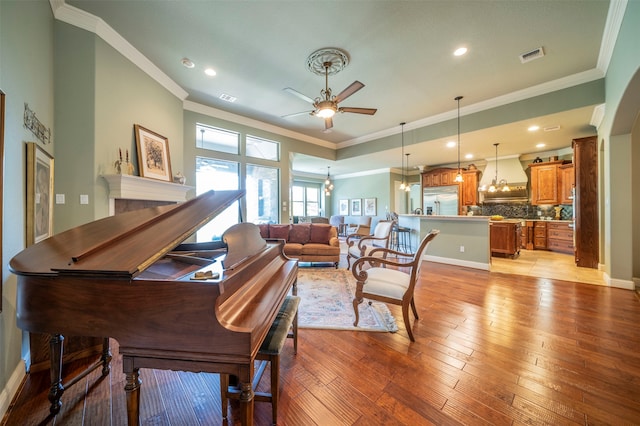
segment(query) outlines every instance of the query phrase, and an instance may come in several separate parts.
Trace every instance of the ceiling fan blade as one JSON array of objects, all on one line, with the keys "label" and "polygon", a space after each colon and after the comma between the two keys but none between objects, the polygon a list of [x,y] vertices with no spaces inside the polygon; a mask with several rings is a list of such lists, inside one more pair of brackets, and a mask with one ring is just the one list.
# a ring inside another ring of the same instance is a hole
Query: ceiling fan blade
[{"label": "ceiling fan blade", "polygon": [[335,101],[336,102],[338,103],[342,101],[356,92],[361,89],[365,86],[364,84],[358,81],[354,81],[351,85],[346,88],[340,93],[336,96]]},{"label": "ceiling fan blade", "polygon": [[333,127],[333,122],[331,117],[327,117],[329,118],[325,118],[325,129],[327,130]]},{"label": "ceiling fan blade", "polygon": [[288,87],[287,87],[283,89],[283,90],[309,103],[313,104],[314,100],[307,96],[299,92],[292,88]]},{"label": "ceiling fan blade", "polygon": [[371,108],[366,108],[346,107],[341,107],[340,110],[342,112],[356,113],[361,114],[374,115],[377,111],[377,109]]},{"label": "ceiling fan blade", "polygon": [[281,118],[289,118],[302,115],[307,115],[311,114],[314,110],[307,110],[309,111],[305,111],[294,113],[281,116]]}]

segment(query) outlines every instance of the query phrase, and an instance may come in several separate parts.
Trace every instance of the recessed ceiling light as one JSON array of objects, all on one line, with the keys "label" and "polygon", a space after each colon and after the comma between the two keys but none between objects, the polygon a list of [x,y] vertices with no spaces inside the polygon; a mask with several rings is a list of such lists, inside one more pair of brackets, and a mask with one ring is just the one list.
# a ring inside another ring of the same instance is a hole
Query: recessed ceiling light
[{"label": "recessed ceiling light", "polygon": [[184,67],[191,69],[195,67],[195,64],[189,59],[185,57],[184,59],[183,57],[181,61]]},{"label": "recessed ceiling light", "polygon": [[544,143],[538,143],[537,145],[536,143],[536,148],[542,148],[546,146],[546,144]]},{"label": "recessed ceiling light", "polygon": [[450,148],[456,147],[456,142],[454,141],[448,141],[446,144],[447,147]]},{"label": "recessed ceiling light", "polygon": [[215,70],[211,68],[208,68],[204,70],[205,74],[212,77],[216,75],[216,71]]},{"label": "recessed ceiling light", "polygon": [[454,55],[457,56],[461,56],[468,52],[466,47],[460,47],[454,51]]},{"label": "recessed ceiling light", "polygon": [[528,128],[528,131],[532,131],[531,132],[539,130],[540,126],[536,125],[533,125]]},{"label": "recessed ceiling light", "polygon": [[473,158],[473,154],[466,154],[465,157],[465,159],[471,159]]}]

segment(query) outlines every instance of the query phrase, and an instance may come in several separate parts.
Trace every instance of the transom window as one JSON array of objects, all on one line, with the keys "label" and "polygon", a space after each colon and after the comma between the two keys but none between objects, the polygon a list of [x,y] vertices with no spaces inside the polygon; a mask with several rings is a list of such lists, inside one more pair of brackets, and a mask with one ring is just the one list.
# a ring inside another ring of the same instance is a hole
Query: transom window
[{"label": "transom window", "polygon": [[264,139],[249,135],[246,135],[246,155],[250,157],[274,161],[280,161],[279,148],[279,143],[271,140]]},{"label": "transom window", "polygon": [[240,137],[239,133],[231,131],[213,127],[200,124],[196,124],[196,147],[209,150],[239,155],[239,145]]}]

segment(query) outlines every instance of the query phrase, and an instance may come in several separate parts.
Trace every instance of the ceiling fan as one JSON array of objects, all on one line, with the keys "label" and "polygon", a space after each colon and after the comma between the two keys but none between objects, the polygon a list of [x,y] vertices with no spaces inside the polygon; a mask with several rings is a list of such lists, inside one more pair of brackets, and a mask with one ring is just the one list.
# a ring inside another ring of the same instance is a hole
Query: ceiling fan
[{"label": "ceiling fan", "polygon": [[334,64],[330,61],[326,61],[322,63],[324,69],[325,79],[325,89],[321,90],[321,96],[313,99],[289,87],[282,89],[312,104],[314,108],[313,110],[283,116],[283,118],[306,114],[323,118],[325,122],[325,132],[333,127],[333,116],[337,113],[341,113],[345,112],[372,115],[376,113],[377,109],[372,108],[340,107],[339,103],[363,88],[364,84],[358,81],[355,81],[336,96],[332,96],[332,91],[328,84],[328,79],[329,71]]}]

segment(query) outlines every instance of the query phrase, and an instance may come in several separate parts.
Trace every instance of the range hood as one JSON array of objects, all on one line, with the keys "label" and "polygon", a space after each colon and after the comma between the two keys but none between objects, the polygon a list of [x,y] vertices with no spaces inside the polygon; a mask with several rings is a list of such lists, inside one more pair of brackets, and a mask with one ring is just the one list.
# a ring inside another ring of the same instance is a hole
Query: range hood
[{"label": "range hood", "polygon": [[[521,201],[528,201],[528,192],[527,190],[528,178],[519,159],[519,155],[501,157],[497,159],[498,180],[506,180],[511,190],[507,192],[500,191],[492,193],[486,192],[481,192],[484,196],[483,202],[488,203],[496,203]],[[479,185],[489,187],[496,176],[496,158],[491,159],[487,159],[487,165],[483,173]]]}]

